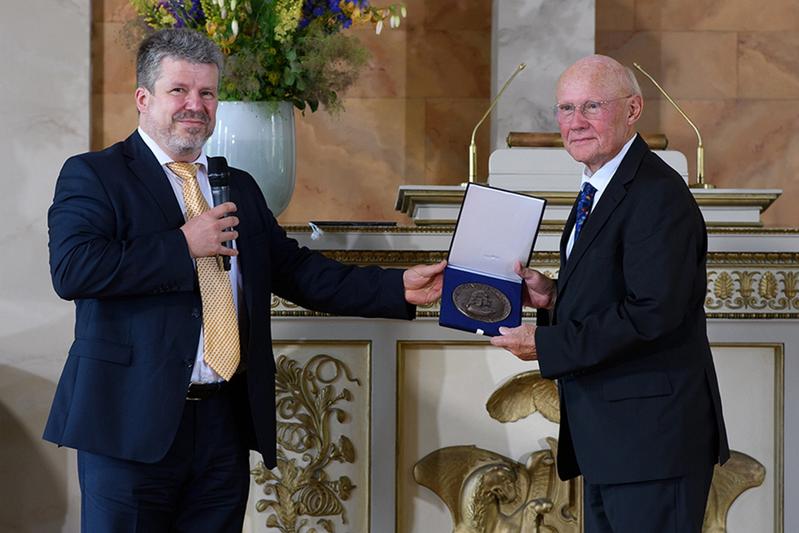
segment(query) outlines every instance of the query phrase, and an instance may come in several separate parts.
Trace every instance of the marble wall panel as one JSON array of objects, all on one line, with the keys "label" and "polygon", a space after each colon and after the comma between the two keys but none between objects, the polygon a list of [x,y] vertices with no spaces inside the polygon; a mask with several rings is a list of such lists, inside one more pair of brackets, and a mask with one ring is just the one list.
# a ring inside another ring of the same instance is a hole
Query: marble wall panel
[{"label": "marble wall panel", "polygon": [[[350,176],[355,155],[336,146],[351,131],[375,137],[374,144],[392,138],[392,150],[402,157],[381,152],[367,157],[361,168],[379,169],[378,161],[387,161],[392,190],[401,183],[454,183],[468,171],[465,150],[469,134],[495,92],[521,60],[529,67],[518,76],[483,129],[491,128],[490,144],[501,147],[508,130],[553,131],[557,128],[549,110],[558,74],[575,59],[596,50],[626,62],[639,61],[679,100],[714,102],[740,98],[751,100],[777,99],[793,101],[799,89],[793,57],[796,48],[797,4],[790,0],[711,2],[707,0],[660,2],[647,0],[581,0],[566,4],[552,0],[504,0],[492,3],[475,0],[406,0],[408,15],[398,30],[385,29],[378,37],[367,26],[350,32],[366,43],[373,55],[358,84],[344,97],[348,101],[379,99],[377,105],[358,104],[360,111],[347,119],[348,111],[336,120],[344,124],[339,136],[334,135],[334,119],[320,115],[301,118],[332,146],[298,146],[299,161],[298,187],[295,200],[281,220],[301,221],[317,217],[319,202],[315,197],[319,172]],[[102,79],[93,85],[93,147],[102,147],[125,137],[135,126],[136,119],[126,84],[133,79],[133,67],[119,66],[128,51],[113,33],[133,14],[126,0],[94,0],[94,47],[103,47],[93,62]],[[393,213],[393,197],[376,210],[360,193],[361,187],[350,189],[347,203],[335,205],[336,218],[349,219],[386,213],[386,218],[403,219]],[[367,132],[357,124],[366,109],[383,109],[390,106],[401,118],[375,110],[382,118],[366,120],[378,130]],[[791,176],[780,176],[773,170],[759,175],[769,177],[769,186],[792,190]],[[777,211],[782,199],[766,215],[766,221],[785,220],[797,226],[799,214],[787,219]],[[735,168],[748,168],[752,163],[741,158],[754,156],[746,152],[730,155]],[[648,100],[661,98],[654,88],[644,79],[641,84]],[[479,132],[478,167],[489,149]],[[790,124],[789,113],[779,113],[772,122]],[[403,126],[404,134],[392,130],[397,124],[383,124],[386,116]],[[783,166],[793,168],[793,152],[787,152]],[[325,153],[323,167],[311,154]],[[467,116],[453,117],[457,109],[467,110]],[[386,103],[392,99],[405,100],[404,105]],[[497,54],[500,46],[511,53]],[[694,156],[690,145],[685,155]]]},{"label": "marble wall panel", "polygon": [[429,2],[425,11],[425,27],[431,29],[481,30],[487,32],[491,31],[492,9],[491,2],[487,1],[477,2],[470,0],[451,0],[447,1]]},{"label": "marble wall panel", "polygon": [[336,117],[321,113],[298,115],[296,122],[297,150],[297,184],[293,198],[287,209],[281,216],[281,220],[295,222],[311,220],[402,220],[400,214],[394,210],[397,187],[407,182],[420,183],[424,166],[424,104],[423,100],[381,99],[345,99],[346,112]]},{"label": "marble wall panel", "polygon": [[[133,91],[125,93],[106,93],[92,96],[92,119],[93,149],[101,149],[127,138],[137,126],[138,116]],[[95,145],[99,138],[101,142]]]},{"label": "marble wall panel", "polygon": [[66,157],[89,149],[89,123],[90,19],[89,0],[30,0],[26,2],[5,2],[0,20],[0,47],[7,52],[0,57],[0,93],[3,97],[0,103],[0,157],[4,161],[3,187],[0,204],[5,220],[0,236],[5,252],[0,279],[0,468],[5,483],[0,484],[0,528],[5,532],[78,531],[79,496],[75,479],[74,455],[40,439],[71,337],[73,305],[58,299],[51,286],[48,267],[46,213],[51,201],[56,177]]},{"label": "marble wall panel", "polygon": [[635,23],[635,0],[596,0],[596,18],[595,23],[598,38],[599,32],[633,30]]},{"label": "marble wall panel", "polygon": [[[472,130],[488,106],[488,99],[431,99],[426,102],[425,121],[426,125],[425,140],[426,155],[425,160],[425,183],[432,185],[455,185],[467,181],[469,168],[469,153],[468,149]],[[478,182],[485,182],[487,178],[489,150],[489,127],[481,127],[476,135],[477,157],[476,177]]]},{"label": "marble wall panel", "polygon": [[408,30],[407,96],[413,98],[473,98],[488,97],[490,89],[488,83],[491,64],[490,34],[483,30]]},{"label": "marble wall panel", "polygon": [[406,7],[406,18],[402,20],[401,27],[408,29],[416,29],[424,27],[426,23],[426,14],[429,7],[434,3],[427,0],[406,0],[402,2]]},{"label": "marble wall panel", "polygon": [[402,26],[397,29],[383,31],[380,35],[375,34],[374,30],[368,27],[357,28],[352,30],[351,35],[358,38],[369,50],[371,55],[366,67],[362,72],[356,85],[351,88],[344,96],[349,99],[356,98],[375,98],[404,97],[407,92],[407,30]]},{"label": "marble wall panel", "polygon": [[[132,94],[136,87],[135,63],[136,59],[136,49],[128,44],[129,35],[125,30],[126,22],[93,22],[92,27],[92,88],[94,93]],[[114,54],[103,54],[102,50],[114,50]]]},{"label": "marble wall panel", "polygon": [[738,34],[738,87],[739,97],[755,99],[764,98],[791,99],[799,99],[799,48],[799,31],[791,32],[742,32]]},{"label": "marble wall panel", "polygon": [[495,96],[519,64],[523,62],[528,65],[508,88],[497,104],[491,124],[491,150],[505,146],[505,139],[509,131],[557,131],[557,124],[550,109],[554,102],[555,84],[562,71],[577,59],[594,52],[594,22],[595,0],[575,0],[568,3],[556,0],[494,0],[492,36],[491,95]]},{"label": "marble wall panel", "polygon": [[90,0],[92,9],[92,22],[128,22],[134,17],[135,11],[128,0]]},{"label": "marble wall panel", "polygon": [[793,0],[763,0],[755,2],[748,0],[723,1],[715,0],[635,0],[635,28],[641,30],[675,30],[679,31],[696,30],[730,31],[746,29],[750,31],[776,31],[799,30],[799,3]]},{"label": "marble wall panel", "polygon": [[[631,67],[634,61],[642,65],[673,98],[708,99],[720,99],[735,98],[737,93],[737,34],[733,32],[658,32],[640,31],[636,32],[604,32],[601,39],[597,38],[597,51],[611,56]],[[658,90],[642,75],[636,71],[644,96],[649,98],[659,96]]]},{"label": "marble wall panel", "polygon": [[[652,0],[602,0],[597,2],[597,21],[596,50],[628,64],[638,60],[688,112],[702,132],[706,147],[706,177],[721,186],[781,188],[784,194],[762,217],[766,225],[799,226],[799,213],[788,207],[798,201],[794,176],[799,165],[799,154],[792,140],[796,126],[794,108],[799,107],[799,65],[795,59],[799,36],[799,4],[791,0],[766,0],[762,2],[695,0],[656,1]],[[648,81],[639,75],[646,101],[641,131],[666,132],[673,147],[683,150],[691,163],[692,180],[695,173],[695,134]],[[616,23],[626,10],[634,15],[633,25]]]},{"label": "marble wall panel", "polygon": [[[799,225],[795,207],[799,199],[799,182],[794,177],[799,175],[799,158],[793,155],[799,153],[799,139],[795,133],[799,128],[799,106],[785,106],[785,101],[771,100],[729,100],[725,101],[695,100],[681,100],[680,105],[700,129],[705,147],[705,180],[717,187],[730,188],[782,188],[783,194],[763,215],[764,225],[786,227]],[[682,151],[688,158],[690,180],[696,181],[696,137],[692,129],[665,100],[651,99],[646,102],[640,126],[640,131],[663,132],[668,136],[671,148]]]},{"label": "marble wall panel", "polygon": [[[458,182],[467,174],[466,148],[471,129],[487,106],[490,89],[490,51],[491,3],[475,0],[407,0],[407,17],[398,29],[385,28],[379,37],[367,26],[353,28],[348,34],[361,40],[373,54],[357,84],[344,97],[346,109],[338,118],[319,113],[297,117],[297,188],[291,204],[281,217],[282,221],[302,222],[311,219],[388,219],[408,222],[406,218],[393,210],[399,184]],[[101,148],[126,137],[137,124],[129,81],[134,80],[133,51],[124,43],[125,25],[134,15],[126,0],[95,0],[94,37],[96,76],[93,93],[93,148]],[[479,101],[479,105],[468,104],[467,120],[445,117],[441,101]],[[488,150],[484,136],[480,136],[481,152],[487,160]],[[449,150],[458,145],[452,154],[438,154],[436,150]],[[366,175],[367,184],[352,182]]]}]

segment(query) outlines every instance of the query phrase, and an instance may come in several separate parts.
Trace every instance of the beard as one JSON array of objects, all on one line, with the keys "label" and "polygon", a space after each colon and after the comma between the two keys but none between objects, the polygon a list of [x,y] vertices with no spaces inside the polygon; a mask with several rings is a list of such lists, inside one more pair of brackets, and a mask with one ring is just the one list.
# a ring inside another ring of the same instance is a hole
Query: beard
[{"label": "beard", "polygon": [[[155,138],[171,153],[183,156],[192,155],[198,153],[213,132],[214,126],[206,113],[199,111],[183,111],[173,115],[171,122],[163,127],[155,127]],[[194,126],[188,127],[178,122],[185,119],[199,120],[203,122],[203,126]]]}]

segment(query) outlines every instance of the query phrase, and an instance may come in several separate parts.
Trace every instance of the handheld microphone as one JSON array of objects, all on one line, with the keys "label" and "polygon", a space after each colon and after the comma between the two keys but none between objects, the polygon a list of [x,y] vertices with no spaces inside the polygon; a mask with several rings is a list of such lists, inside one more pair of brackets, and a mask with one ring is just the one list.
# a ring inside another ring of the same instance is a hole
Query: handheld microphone
[{"label": "handheld microphone", "polygon": [[[208,157],[208,177],[211,189],[213,205],[217,206],[230,201],[229,172],[227,162],[224,157]],[[222,266],[226,272],[230,270],[230,256],[221,256]],[[224,247],[233,248],[232,241],[229,240],[222,243]],[[233,231],[229,228],[224,231]]]}]

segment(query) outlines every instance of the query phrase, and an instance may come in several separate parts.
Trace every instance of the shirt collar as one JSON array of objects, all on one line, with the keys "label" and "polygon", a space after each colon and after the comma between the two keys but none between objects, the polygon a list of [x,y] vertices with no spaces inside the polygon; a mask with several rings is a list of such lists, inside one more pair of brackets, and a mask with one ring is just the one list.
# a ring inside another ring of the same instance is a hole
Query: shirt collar
[{"label": "shirt collar", "polygon": [[600,191],[604,191],[613,176],[617,170],[636,137],[635,133],[632,138],[626,142],[617,155],[607,162],[594,173],[591,176],[587,166],[584,167],[581,182],[581,187],[586,182],[590,182],[593,187]]},{"label": "shirt collar", "polygon": [[[156,142],[145,132],[139,127],[137,130],[143,141],[151,151],[158,161],[161,166],[164,167],[170,162],[174,161],[170,156],[166,154]],[[200,154],[193,162],[201,165],[203,169],[207,169],[207,156],[203,147]]]}]

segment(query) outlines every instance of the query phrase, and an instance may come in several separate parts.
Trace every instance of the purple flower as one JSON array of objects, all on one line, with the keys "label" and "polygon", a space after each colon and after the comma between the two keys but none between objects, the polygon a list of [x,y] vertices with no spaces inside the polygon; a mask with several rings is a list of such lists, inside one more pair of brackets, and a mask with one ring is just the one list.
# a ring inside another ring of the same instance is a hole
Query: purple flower
[{"label": "purple flower", "polygon": [[176,20],[174,27],[178,28],[187,27],[197,28],[205,24],[205,20],[204,13],[201,6],[200,0],[190,0],[188,10],[183,0],[163,0],[159,2],[159,6],[164,7]]}]

